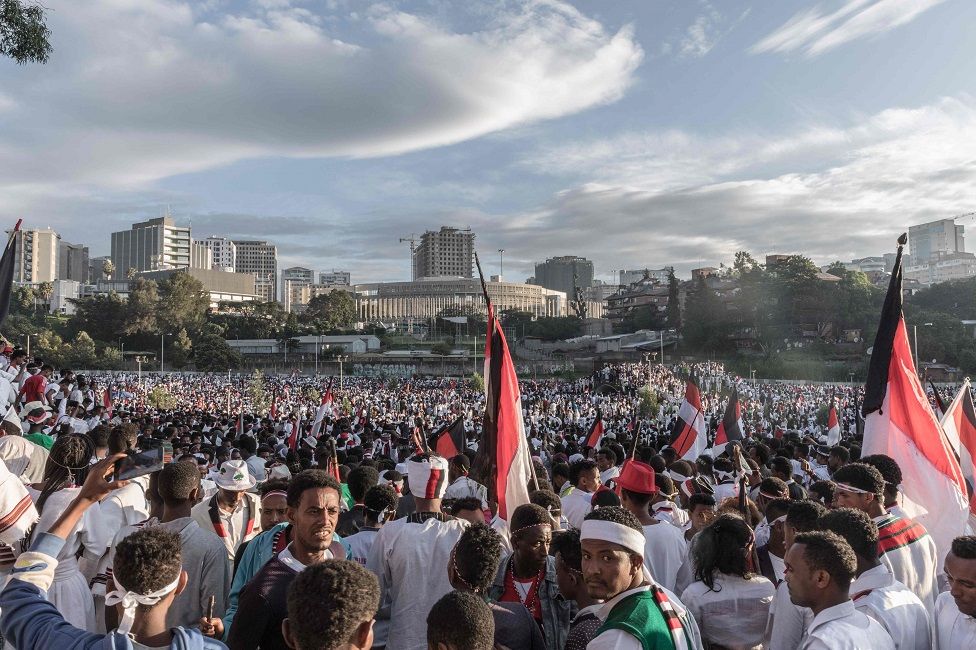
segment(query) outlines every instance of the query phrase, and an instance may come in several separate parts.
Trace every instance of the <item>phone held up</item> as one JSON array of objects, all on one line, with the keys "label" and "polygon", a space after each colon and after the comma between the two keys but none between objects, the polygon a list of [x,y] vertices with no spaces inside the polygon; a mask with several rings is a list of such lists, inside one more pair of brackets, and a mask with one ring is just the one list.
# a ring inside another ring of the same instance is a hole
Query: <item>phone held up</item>
[{"label": "phone held up", "polygon": [[162,470],[165,464],[172,462],[173,451],[172,444],[168,441],[151,440],[143,449],[135,449],[128,451],[125,457],[115,463],[114,480],[127,480]]}]

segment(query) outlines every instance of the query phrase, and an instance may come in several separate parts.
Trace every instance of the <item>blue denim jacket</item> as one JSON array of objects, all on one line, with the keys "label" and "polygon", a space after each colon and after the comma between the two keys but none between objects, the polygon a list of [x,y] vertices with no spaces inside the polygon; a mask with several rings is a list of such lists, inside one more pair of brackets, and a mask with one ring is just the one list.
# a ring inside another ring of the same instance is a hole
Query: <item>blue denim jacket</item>
[{"label": "blue denim jacket", "polygon": [[[563,650],[567,638],[571,616],[571,603],[563,598],[559,592],[556,578],[555,559],[551,556],[547,556],[545,578],[539,588],[539,596],[543,619],[543,632],[547,650]],[[498,601],[504,592],[505,575],[508,565],[510,554],[503,558],[488,596],[494,601]]]}]

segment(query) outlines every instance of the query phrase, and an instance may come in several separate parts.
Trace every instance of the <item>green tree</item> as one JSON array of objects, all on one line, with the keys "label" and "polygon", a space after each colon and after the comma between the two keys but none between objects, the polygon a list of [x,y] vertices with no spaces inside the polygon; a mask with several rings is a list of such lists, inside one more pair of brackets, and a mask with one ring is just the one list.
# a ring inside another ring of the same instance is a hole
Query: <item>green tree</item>
[{"label": "green tree", "polygon": [[430,352],[435,355],[444,356],[450,355],[452,351],[451,346],[446,343],[442,342],[438,342],[431,347]]},{"label": "green tree", "polygon": [[63,362],[70,367],[80,369],[91,369],[97,366],[98,357],[94,340],[86,332],[80,331],[63,352]]},{"label": "green tree", "polygon": [[11,304],[12,312],[23,314],[32,314],[33,308],[35,301],[35,293],[33,288],[25,285],[14,287]]},{"label": "green tree", "polygon": [[686,299],[683,333],[684,340],[691,348],[711,353],[724,352],[730,348],[731,323],[725,306],[713,290],[708,287],[704,278],[700,276],[697,280],[694,289]]},{"label": "green tree", "polygon": [[157,282],[140,277],[130,284],[128,299],[126,303],[124,323],[121,331],[125,334],[132,335],[153,335],[159,331],[157,316],[159,312],[159,298]]},{"label": "green tree", "polygon": [[665,313],[665,319],[667,327],[673,329],[680,329],[681,325],[680,300],[679,285],[673,267],[670,267],[668,274],[668,301]]},{"label": "green tree", "polygon": [[148,393],[147,398],[148,402],[154,409],[163,410],[171,410],[176,408],[177,404],[177,400],[175,396],[171,394],[167,388],[161,385],[154,388]]},{"label": "green tree", "polygon": [[264,381],[264,376],[262,370],[256,369],[252,375],[248,385],[247,391],[254,409],[259,412],[267,410],[270,406],[270,401],[265,390]]},{"label": "green tree", "polygon": [[213,324],[207,324],[194,344],[194,360],[196,369],[202,372],[225,372],[230,369],[239,368],[242,362],[240,355],[227,344],[219,327]]},{"label": "green tree", "polygon": [[114,273],[116,269],[114,263],[110,259],[106,259],[102,265],[102,271],[105,276],[107,280],[111,280]]},{"label": "green tree", "polygon": [[484,393],[485,387],[483,378],[480,373],[474,372],[471,377],[472,389],[476,392]]},{"label": "green tree", "polygon": [[189,361],[192,353],[192,342],[185,328],[181,328],[174,339],[172,344],[168,352],[167,358],[173,367],[179,369],[183,369]]},{"label": "green tree", "polygon": [[356,317],[355,302],[348,292],[340,290],[334,290],[328,293],[317,295],[311,299],[303,315],[303,321],[315,327],[318,332],[350,329],[354,323]]},{"label": "green tree", "polygon": [[176,273],[159,285],[159,297],[156,319],[160,331],[174,332],[184,328],[189,333],[197,333],[205,322],[210,303],[209,293],[205,290],[201,282],[187,273]]},{"label": "green tree", "polygon": [[127,305],[116,292],[105,295],[97,295],[74,300],[75,314],[70,320],[67,329],[70,336],[82,331],[97,332],[103,337],[115,337],[116,333],[124,334],[127,321]]},{"label": "green tree", "polygon": [[38,4],[21,0],[0,0],[0,56],[10,57],[19,64],[25,64],[29,62],[46,63],[52,51],[49,39],[51,33],[46,24],[44,8]]},{"label": "green tree", "polygon": [[54,292],[54,287],[52,282],[43,282],[37,285],[35,292],[36,295],[41,301],[42,306],[47,305],[49,311],[49,304]]}]

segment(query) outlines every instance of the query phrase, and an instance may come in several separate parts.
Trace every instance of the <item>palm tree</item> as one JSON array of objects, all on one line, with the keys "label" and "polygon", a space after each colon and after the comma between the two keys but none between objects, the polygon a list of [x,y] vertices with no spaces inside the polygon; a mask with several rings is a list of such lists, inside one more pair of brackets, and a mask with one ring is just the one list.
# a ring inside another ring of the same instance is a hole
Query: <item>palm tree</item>
[{"label": "palm tree", "polygon": [[102,269],[103,273],[106,277],[107,280],[111,280],[112,276],[115,271],[115,266],[113,262],[109,259],[103,262]]},{"label": "palm tree", "polygon": [[133,280],[136,276],[138,272],[136,268],[132,267],[130,267],[126,272],[126,278],[129,280]]},{"label": "palm tree", "polygon": [[50,304],[50,300],[53,295],[54,289],[52,282],[42,282],[37,286],[36,295],[42,300],[42,304],[45,303]]}]

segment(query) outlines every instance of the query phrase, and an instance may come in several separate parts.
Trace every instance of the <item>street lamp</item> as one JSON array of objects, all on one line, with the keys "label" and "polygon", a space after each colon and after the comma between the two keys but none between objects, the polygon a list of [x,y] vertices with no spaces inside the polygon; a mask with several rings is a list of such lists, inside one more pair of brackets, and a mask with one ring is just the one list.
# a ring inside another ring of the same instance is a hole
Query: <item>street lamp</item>
[{"label": "street lamp", "polygon": [[644,358],[647,365],[648,375],[647,386],[649,392],[652,384],[652,369],[651,362],[652,354],[644,352]]},{"label": "street lamp", "polygon": [[340,366],[340,390],[344,389],[343,388],[343,363],[349,360],[349,355],[337,355],[336,359]]},{"label": "street lamp", "polygon": [[170,336],[172,334],[165,333],[161,333],[161,344],[160,367],[160,373],[162,374],[164,371],[164,347],[165,337]]}]

